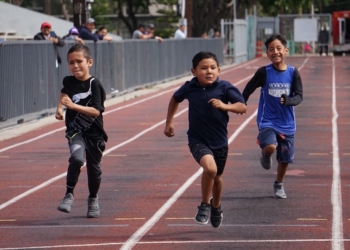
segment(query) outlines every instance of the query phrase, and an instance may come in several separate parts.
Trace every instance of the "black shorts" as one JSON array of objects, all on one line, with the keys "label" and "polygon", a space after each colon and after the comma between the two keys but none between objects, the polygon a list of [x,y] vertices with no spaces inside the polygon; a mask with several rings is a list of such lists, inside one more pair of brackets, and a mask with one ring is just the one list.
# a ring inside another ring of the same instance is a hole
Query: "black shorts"
[{"label": "black shorts", "polygon": [[228,146],[217,149],[211,149],[207,146],[205,144],[199,143],[190,143],[189,145],[190,151],[197,162],[200,163],[201,158],[205,155],[209,154],[213,156],[217,167],[217,175],[222,175],[224,170],[228,154]]}]

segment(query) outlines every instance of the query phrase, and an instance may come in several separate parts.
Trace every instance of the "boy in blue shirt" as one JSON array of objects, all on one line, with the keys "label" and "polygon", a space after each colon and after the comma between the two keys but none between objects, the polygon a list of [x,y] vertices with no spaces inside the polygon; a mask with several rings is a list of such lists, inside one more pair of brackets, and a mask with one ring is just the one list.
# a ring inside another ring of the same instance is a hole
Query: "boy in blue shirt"
[{"label": "boy in blue shirt", "polygon": [[257,139],[259,145],[262,150],[260,161],[263,168],[270,169],[272,164],[271,155],[276,152],[276,158],[278,162],[277,175],[274,185],[274,194],[275,198],[286,198],[283,184],[283,180],[289,163],[293,163],[294,157],[294,136],[296,128],[294,107],[302,102],[303,98],[303,93],[301,77],[297,69],[285,63],[284,59],[288,52],[287,42],[284,36],[279,34],[275,34],[266,40],[265,44],[267,57],[271,60],[272,64],[259,68],[253,77],[247,84],[242,94],[246,102],[251,94],[259,87],[261,87],[257,119],[257,123],[259,131]]},{"label": "boy in blue shirt", "polygon": [[219,79],[218,77],[220,70],[216,55],[210,52],[199,52],[194,57],[192,61],[193,67],[191,70],[194,77],[179,88],[173,95],[169,104],[164,134],[169,137],[174,136],[174,131],[173,120],[179,104],[186,98],[189,103],[189,112],[188,116],[189,122],[188,137],[189,147],[193,156],[203,169],[201,184],[202,200],[195,218],[196,222],[200,224],[207,224],[209,220],[209,213],[211,213],[210,220],[213,227],[219,227],[222,222],[221,196],[223,183],[222,176],[228,153],[227,125],[229,120],[228,111],[240,114],[247,112],[243,97],[237,88],[230,83]]}]

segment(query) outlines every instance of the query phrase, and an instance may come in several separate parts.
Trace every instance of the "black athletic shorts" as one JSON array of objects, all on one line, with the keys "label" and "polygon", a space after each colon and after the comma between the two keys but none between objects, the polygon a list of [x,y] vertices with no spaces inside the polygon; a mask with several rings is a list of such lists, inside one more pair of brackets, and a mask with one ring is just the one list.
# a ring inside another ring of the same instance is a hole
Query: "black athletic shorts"
[{"label": "black athletic shorts", "polygon": [[217,149],[211,149],[207,146],[205,144],[199,143],[190,143],[189,145],[190,151],[197,162],[200,163],[201,158],[205,155],[209,154],[213,156],[216,164],[217,166],[217,175],[222,175],[224,170],[228,154],[228,147],[225,147]]}]

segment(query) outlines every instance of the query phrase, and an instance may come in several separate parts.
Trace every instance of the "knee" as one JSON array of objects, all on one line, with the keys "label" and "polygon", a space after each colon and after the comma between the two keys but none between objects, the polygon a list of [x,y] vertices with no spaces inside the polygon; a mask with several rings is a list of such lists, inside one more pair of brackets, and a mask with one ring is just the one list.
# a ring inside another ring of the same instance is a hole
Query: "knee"
[{"label": "knee", "polygon": [[217,170],[215,166],[215,168],[213,167],[211,168],[205,168],[203,171],[204,174],[212,178],[216,178],[215,177],[217,173]]},{"label": "knee", "polygon": [[265,146],[263,150],[264,150],[265,154],[273,154],[276,150],[276,145],[272,144],[268,144],[270,145]]},{"label": "knee", "polygon": [[84,163],[83,159],[79,158],[81,157],[71,156],[69,159],[69,163],[73,165],[78,166],[80,167],[84,165]]}]

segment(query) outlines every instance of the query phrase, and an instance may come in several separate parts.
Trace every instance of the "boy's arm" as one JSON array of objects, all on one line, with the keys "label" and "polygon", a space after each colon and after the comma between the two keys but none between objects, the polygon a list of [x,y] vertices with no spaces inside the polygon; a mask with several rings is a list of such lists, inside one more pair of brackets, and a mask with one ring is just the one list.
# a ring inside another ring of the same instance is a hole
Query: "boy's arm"
[{"label": "boy's arm", "polygon": [[214,108],[219,109],[221,110],[235,113],[240,114],[246,113],[247,107],[244,103],[240,102],[238,102],[231,104],[230,103],[228,104],[223,103],[221,100],[217,99],[212,99],[208,101],[211,103]]},{"label": "boy's arm", "polygon": [[169,137],[170,137],[174,136],[174,131],[173,122],[174,116],[178,108],[179,104],[174,98],[175,97],[172,97],[169,103],[168,109],[167,113],[166,124],[164,131],[164,134]]},{"label": "boy's arm", "polygon": [[259,87],[261,87],[265,84],[266,78],[266,71],[265,67],[262,67],[258,69],[252,78],[247,84],[244,89],[242,93],[242,94],[246,104],[248,100],[250,95]]},{"label": "boy's arm", "polygon": [[58,120],[63,120],[62,104],[61,101],[63,98],[63,97],[67,96],[66,94],[62,93],[60,93],[60,95],[57,106],[56,111],[55,118]]},{"label": "boy's arm", "polygon": [[293,78],[293,82],[294,88],[293,97],[289,97],[285,94],[284,93],[281,97],[281,103],[285,105],[286,106],[295,106],[301,103],[303,99],[303,90],[301,77],[297,69],[296,68],[294,74]]},{"label": "boy's arm", "polygon": [[76,111],[90,116],[97,117],[100,115],[100,111],[93,107],[84,106],[77,104],[73,103],[71,99],[66,95],[67,96],[63,96],[61,100],[61,104],[65,106],[69,109],[75,110]]}]

